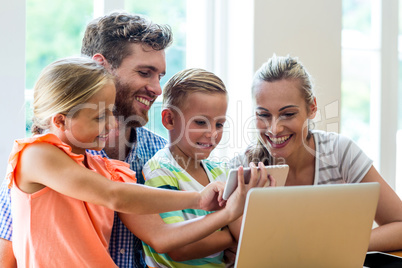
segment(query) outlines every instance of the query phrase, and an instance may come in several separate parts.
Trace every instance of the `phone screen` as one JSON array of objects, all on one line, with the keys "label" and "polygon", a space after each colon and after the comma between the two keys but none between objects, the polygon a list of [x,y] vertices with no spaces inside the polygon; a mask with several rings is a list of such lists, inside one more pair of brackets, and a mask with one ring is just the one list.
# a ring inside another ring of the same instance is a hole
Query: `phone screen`
[{"label": "phone screen", "polygon": [[386,254],[380,252],[376,252],[374,253],[367,253],[365,259],[364,266],[370,268],[398,268],[402,267],[402,258],[394,255]]}]

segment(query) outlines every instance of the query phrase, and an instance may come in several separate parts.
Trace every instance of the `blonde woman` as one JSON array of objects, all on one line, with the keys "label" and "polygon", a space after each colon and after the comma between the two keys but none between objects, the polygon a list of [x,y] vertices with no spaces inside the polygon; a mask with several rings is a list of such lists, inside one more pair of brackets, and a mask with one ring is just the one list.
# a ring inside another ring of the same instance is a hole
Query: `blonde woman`
[{"label": "blonde woman", "polygon": [[274,55],[256,72],[252,87],[252,96],[254,101],[256,125],[259,134],[257,140],[246,150],[245,154],[234,160],[235,165],[246,165],[250,162],[262,161],[267,165],[285,163],[289,165],[289,174],[285,186],[298,185],[308,185],[377,182],[381,185],[379,201],[375,219],[379,226],[372,231],[368,251],[389,251],[402,249],[402,203],[400,199],[378,172],[373,165],[373,161],[350,139],[339,134],[310,129],[309,121],[315,117],[317,110],[317,104],[310,75],[299,60],[290,56],[282,57]]}]

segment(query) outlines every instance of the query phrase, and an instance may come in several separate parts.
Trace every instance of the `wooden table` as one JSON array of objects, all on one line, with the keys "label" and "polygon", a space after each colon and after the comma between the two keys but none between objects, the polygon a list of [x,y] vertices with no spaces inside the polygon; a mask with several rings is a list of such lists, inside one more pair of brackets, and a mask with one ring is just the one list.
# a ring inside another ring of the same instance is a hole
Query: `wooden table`
[{"label": "wooden table", "polygon": [[387,253],[398,256],[402,257],[402,251],[395,251],[391,252],[387,252]]}]

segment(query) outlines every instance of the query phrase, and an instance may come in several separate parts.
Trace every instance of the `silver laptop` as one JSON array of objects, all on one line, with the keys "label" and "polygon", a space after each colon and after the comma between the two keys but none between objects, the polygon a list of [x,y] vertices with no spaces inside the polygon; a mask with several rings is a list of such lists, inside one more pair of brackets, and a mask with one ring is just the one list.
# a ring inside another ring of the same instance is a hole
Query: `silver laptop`
[{"label": "silver laptop", "polygon": [[379,196],[379,183],[358,183],[356,184],[324,185],[316,186],[298,186],[271,188],[254,188],[249,191],[246,201],[235,266],[239,268],[262,267],[287,268],[291,267],[322,268],[333,267],[340,268],[353,267],[363,267]]}]

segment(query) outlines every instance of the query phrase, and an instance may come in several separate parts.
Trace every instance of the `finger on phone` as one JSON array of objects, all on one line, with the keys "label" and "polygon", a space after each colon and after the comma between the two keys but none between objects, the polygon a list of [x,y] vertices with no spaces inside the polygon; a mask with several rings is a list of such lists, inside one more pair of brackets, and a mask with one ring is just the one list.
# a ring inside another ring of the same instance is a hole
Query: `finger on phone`
[{"label": "finger on phone", "polygon": [[223,199],[224,184],[220,182],[216,182],[219,184],[217,185],[218,191],[218,202],[222,201]]},{"label": "finger on phone", "polygon": [[275,178],[271,175],[268,175],[269,182],[269,186],[271,187],[275,187],[276,186],[276,182]]},{"label": "finger on phone", "polygon": [[265,168],[264,164],[261,162],[259,162],[258,165],[258,167],[260,171],[260,175],[258,181],[257,187],[263,187],[267,184],[268,180],[268,174],[266,169]]},{"label": "finger on phone", "polygon": [[241,165],[238,169],[238,187],[240,187],[244,186],[245,182],[244,177],[244,171],[242,166]]},{"label": "finger on phone", "polygon": [[251,162],[249,165],[250,169],[250,180],[248,184],[249,187],[255,187],[258,183],[259,172],[255,163]]}]

